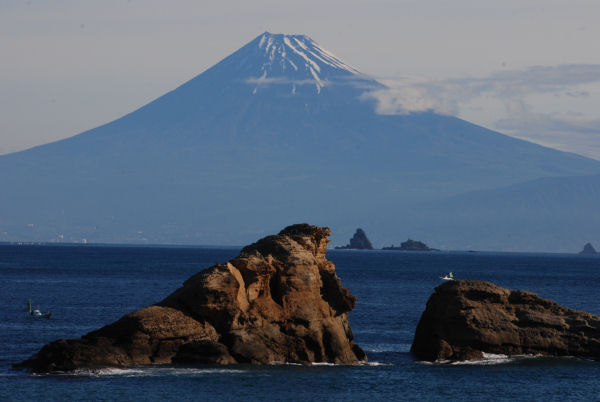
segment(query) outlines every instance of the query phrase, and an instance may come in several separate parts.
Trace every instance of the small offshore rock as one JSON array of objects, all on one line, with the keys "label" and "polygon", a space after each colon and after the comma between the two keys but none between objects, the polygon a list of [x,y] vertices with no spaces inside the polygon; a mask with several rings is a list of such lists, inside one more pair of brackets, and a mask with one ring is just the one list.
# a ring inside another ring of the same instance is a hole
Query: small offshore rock
[{"label": "small offshore rock", "polygon": [[346,246],[336,246],[335,249],[348,249],[367,250],[371,250],[374,248],[362,228],[358,228],[355,233]]},{"label": "small offshore rock", "polygon": [[410,251],[439,251],[438,249],[430,248],[424,243],[420,241],[416,241],[409,238],[407,241],[401,243],[399,247],[392,246],[388,247],[383,247],[382,250],[389,250]]},{"label": "small offshore rock", "polygon": [[578,254],[597,254],[597,252],[590,242],[589,244],[589,242],[584,245],[583,250]]}]

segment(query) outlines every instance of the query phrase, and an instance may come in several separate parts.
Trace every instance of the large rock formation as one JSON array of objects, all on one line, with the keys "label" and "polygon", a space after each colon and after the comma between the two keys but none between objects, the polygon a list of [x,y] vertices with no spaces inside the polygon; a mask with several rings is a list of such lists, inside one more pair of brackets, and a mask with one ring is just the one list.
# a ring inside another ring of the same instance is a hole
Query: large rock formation
[{"label": "large rock formation", "polygon": [[597,252],[590,242],[589,244],[589,242],[585,244],[582,250],[579,254],[597,254]]},{"label": "large rock formation", "polygon": [[302,224],[287,227],[277,235],[268,236],[243,249],[238,257],[226,263],[213,266],[188,279],[181,287],[161,302],[126,315],[118,321],[75,340],[59,340],[46,345],[36,355],[16,366],[38,372],[52,372],[105,367],[159,364],[215,364],[293,362],[306,363],[310,362],[355,363],[366,359],[364,352],[352,342],[353,335],[348,323],[347,312],[354,308],[356,300],[340,282],[333,263],[326,259],[329,229]]},{"label": "large rock formation", "polygon": [[370,241],[367,237],[365,232],[360,228],[358,228],[355,233],[346,246],[336,246],[335,249],[347,249],[372,250],[373,247]]},{"label": "large rock formation", "polygon": [[426,361],[449,360],[466,360],[482,358],[484,353],[515,355],[529,354],[555,356],[600,357],[600,317],[587,313],[566,308],[533,293],[519,290],[508,290],[488,282],[457,280],[445,283],[437,287],[427,303],[427,307],[418,324],[411,350],[417,358]]}]

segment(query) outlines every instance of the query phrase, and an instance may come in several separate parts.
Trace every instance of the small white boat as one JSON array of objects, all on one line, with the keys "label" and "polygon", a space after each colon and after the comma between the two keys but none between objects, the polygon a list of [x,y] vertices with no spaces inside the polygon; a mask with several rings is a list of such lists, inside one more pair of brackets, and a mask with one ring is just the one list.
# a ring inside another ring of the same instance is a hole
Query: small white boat
[{"label": "small white boat", "polygon": [[38,309],[33,309],[32,306],[31,301],[28,301],[27,306],[28,311],[28,315],[33,318],[50,318],[52,314],[50,311],[49,311],[42,313],[38,305]]},{"label": "small white boat", "polygon": [[452,271],[451,273],[450,271],[449,274],[445,275],[439,278],[446,281],[453,280],[454,280],[453,275]]}]

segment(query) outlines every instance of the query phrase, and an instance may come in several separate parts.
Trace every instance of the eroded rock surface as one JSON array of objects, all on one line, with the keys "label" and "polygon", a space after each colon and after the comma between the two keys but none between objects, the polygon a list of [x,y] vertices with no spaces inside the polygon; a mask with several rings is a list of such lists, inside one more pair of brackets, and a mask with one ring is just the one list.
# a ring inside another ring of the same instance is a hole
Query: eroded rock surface
[{"label": "eroded rock surface", "polygon": [[188,279],[181,287],[161,302],[126,315],[116,322],[74,340],[59,340],[46,345],[35,355],[16,367],[31,369],[35,372],[52,372],[105,367],[159,364],[217,364],[291,362],[307,363],[312,362],[355,363],[366,359],[364,352],[352,341],[353,335],[348,323],[347,313],[355,307],[356,299],[341,283],[335,272],[335,265],[325,257],[330,232],[328,228],[300,224],[287,227],[277,235],[268,236],[243,249],[238,257],[226,263],[213,266]]},{"label": "eroded rock surface", "polygon": [[533,293],[519,290],[508,290],[488,282],[456,280],[439,285],[430,299],[417,327],[411,351],[418,359],[427,361],[448,360],[468,360],[482,358],[484,353],[515,355],[533,354],[538,355],[559,356],[600,357],[600,317],[587,313],[566,308]]}]

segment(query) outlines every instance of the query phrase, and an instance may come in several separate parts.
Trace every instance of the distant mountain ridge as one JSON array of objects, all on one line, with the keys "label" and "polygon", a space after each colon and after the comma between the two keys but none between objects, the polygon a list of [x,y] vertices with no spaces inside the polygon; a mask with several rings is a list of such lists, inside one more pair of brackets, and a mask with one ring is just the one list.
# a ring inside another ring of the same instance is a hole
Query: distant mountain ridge
[{"label": "distant mountain ridge", "polygon": [[[0,157],[0,205],[0,240],[73,241],[206,244],[244,244],[291,222],[308,221],[333,228],[332,240],[341,244],[341,234],[355,229],[358,222],[384,222],[368,229],[373,236],[399,237],[402,223],[415,206],[474,191],[489,190],[545,177],[574,176],[600,174],[600,162],[512,138],[458,119],[429,112],[400,115],[380,115],[375,112],[375,101],[364,94],[384,86],[349,66],[306,36],[265,33],[191,80],[126,116],[71,138]],[[468,230],[454,235],[468,242]],[[426,218],[421,227],[432,226]]]},{"label": "distant mountain ridge", "polygon": [[[600,175],[543,178],[494,189],[474,191],[443,199],[419,204],[418,208],[411,208],[411,215],[404,219],[402,229],[417,236],[428,236],[429,242],[443,249],[449,250],[465,250],[469,249],[482,250],[576,252],[590,239],[594,242],[600,242],[600,216],[596,211],[600,201]],[[382,234],[397,231],[398,227],[381,223],[379,226]],[[461,233],[469,233],[469,236],[457,236]]]}]

